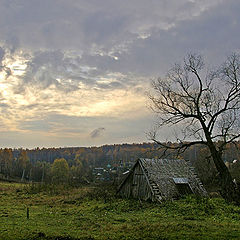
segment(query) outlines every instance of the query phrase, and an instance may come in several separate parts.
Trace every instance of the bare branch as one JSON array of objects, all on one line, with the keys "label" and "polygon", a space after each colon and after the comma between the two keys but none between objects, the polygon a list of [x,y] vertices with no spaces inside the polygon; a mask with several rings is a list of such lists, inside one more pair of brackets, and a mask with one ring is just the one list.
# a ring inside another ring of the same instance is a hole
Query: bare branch
[{"label": "bare branch", "polygon": [[[175,150],[178,154],[183,152],[188,148],[197,144],[202,144],[207,146],[218,171],[221,176],[222,182],[221,188],[227,181],[231,186],[231,177],[222,160],[222,154],[226,145],[231,143],[240,138],[240,122],[239,118],[240,112],[240,56],[236,54],[232,54],[220,68],[214,71],[209,72],[203,77],[204,64],[201,56],[194,54],[189,54],[184,60],[183,65],[177,63],[169,72],[165,78],[160,78],[153,82],[153,88],[155,93],[148,96],[152,103],[151,108],[158,116],[157,130],[166,127],[178,126],[181,132],[180,136],[175,136],[179,145],[173,145],[165,144],[156,139],[156,130],[150,134],[150,139],[167,150]],[[224,190],[227,195],[228,193]]]}]

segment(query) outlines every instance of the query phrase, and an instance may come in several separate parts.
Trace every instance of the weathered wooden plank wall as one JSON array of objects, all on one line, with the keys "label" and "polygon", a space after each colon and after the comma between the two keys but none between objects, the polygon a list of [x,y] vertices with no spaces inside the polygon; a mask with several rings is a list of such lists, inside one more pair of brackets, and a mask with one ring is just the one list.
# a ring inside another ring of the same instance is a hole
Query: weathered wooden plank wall
[{"label": "weathered wooden plank wall", "polygon": [[152,195],[151,190],[147,182],[146,178],[140,165],[141,164],[136,164],[135,167],[132,172],[128,177],[125,182],[122,186],[119,192],[119,193],[121,196],[129,198],[130,197],[137,198],[145,200],[150,199],[152,199]]}]

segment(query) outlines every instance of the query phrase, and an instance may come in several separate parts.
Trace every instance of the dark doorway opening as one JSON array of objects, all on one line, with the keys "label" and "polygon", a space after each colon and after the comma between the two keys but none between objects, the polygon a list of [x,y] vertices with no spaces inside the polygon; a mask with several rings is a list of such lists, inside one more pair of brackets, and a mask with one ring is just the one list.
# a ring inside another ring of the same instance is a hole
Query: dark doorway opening
[{"label": "dark doorway opening", "polygon": [[180,183],[176,184],[177,189],[180,195],[188,195],[193,193],[193,192],[188,183]]}]

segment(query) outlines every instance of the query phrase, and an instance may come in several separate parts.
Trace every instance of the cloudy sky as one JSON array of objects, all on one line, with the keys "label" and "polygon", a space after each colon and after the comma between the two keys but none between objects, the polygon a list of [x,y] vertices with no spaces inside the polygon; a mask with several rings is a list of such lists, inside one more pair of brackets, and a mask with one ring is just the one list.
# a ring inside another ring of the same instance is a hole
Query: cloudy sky
[{"label": "cloudy sky", "polygon": [[232,52],[239,52],[240,44],[240,0],[234,0],[70,0],[0,0],[0,143],[0,147],[40,147],[89,146],[116,143],[128,143],[148,141],[146,135],[153,124],[154,118],[150,110],[146,107],[148,101],[145,93],[150,87],[151,79],[164,75],[174,62],[181,60],[188,52],[194,52],[202,54],[209,64],[215,65],[219,64]]}]

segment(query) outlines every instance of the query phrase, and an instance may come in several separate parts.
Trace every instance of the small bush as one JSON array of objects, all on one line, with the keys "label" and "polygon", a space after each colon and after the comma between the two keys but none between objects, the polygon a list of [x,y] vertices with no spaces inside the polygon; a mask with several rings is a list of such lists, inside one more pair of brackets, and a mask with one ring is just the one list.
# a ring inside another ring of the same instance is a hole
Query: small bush
[{"label": "small bush", "polygon": [[93,189],[86,194],[87,195],[85,196],[91,200],[104,200],[105,202],[109,201],[113,201],[111,200],[115,199],[116,194],[116,190],[114,186],[106,183],[107,184],[103,184],[95,186]]}]

